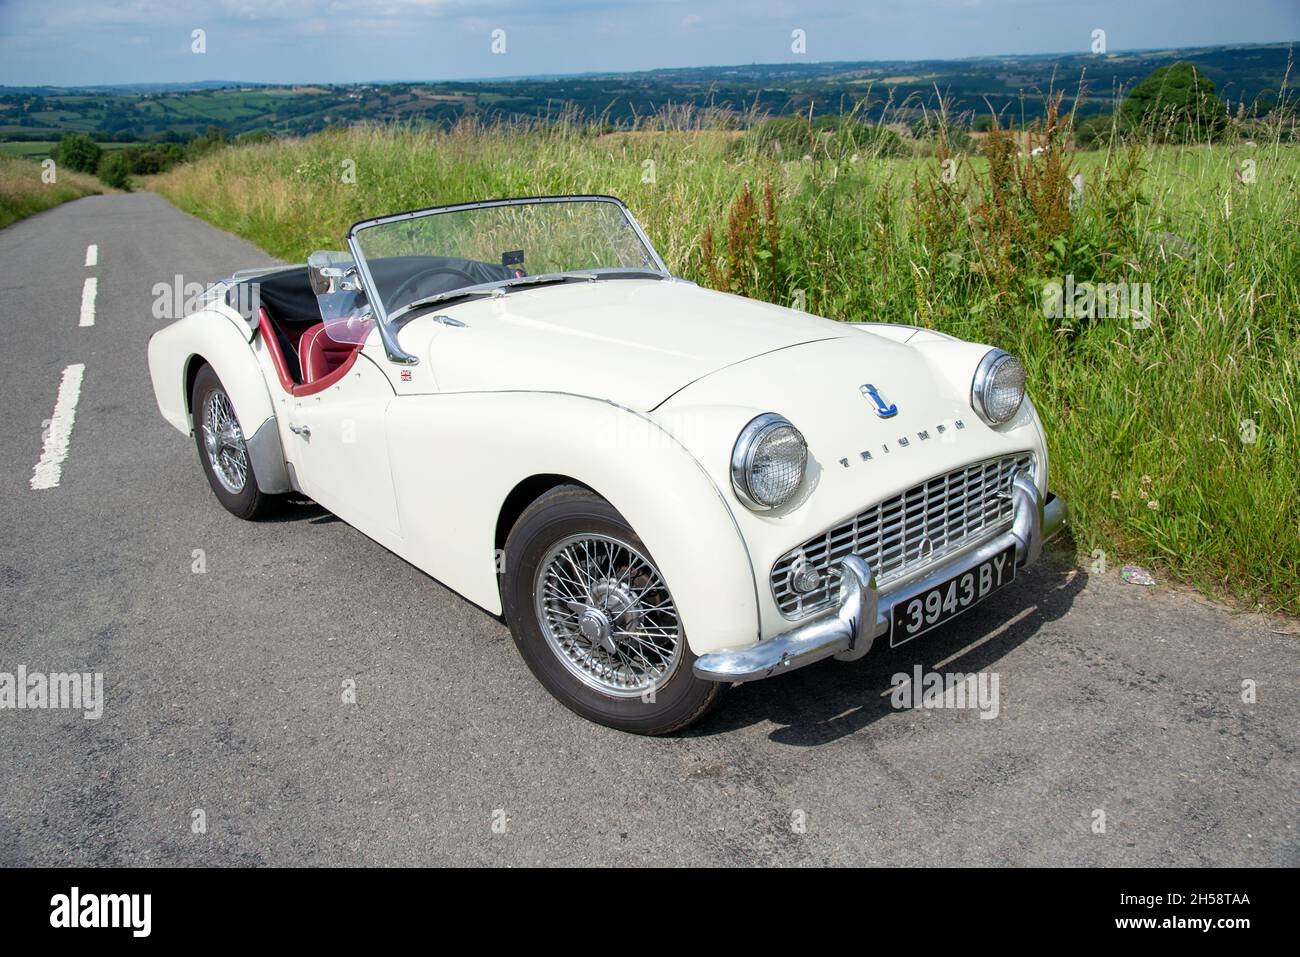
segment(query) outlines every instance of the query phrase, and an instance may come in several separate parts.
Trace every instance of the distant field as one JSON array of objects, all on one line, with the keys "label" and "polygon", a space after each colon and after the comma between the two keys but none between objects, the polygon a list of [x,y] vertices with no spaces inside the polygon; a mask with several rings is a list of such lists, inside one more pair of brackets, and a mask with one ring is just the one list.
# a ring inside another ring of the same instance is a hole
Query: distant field
[{"label": "distant field", "polygon": [[29,159],[0,156],[0,228],[41,211],[82,196],[104,192],[104,187],[93,177],[71,172],[58,172],[57,183],[49,184],[42,181],[42,167]]},{"label": "distant field", "polygon": [[[536,131],[476,126],[445,135],[381,127],[224,150],[155,179],[153,187],[183,208],[294,262],[316,249],[340,249],[347,226],[362,217],[436,204],[503,196],[554,193],[612,193],[626,199],[675,273],[742,292],[790,305],[802,295],[808,310],[842,320],[879,320],[921,325],[1006,348],[1022,357],[1049,437],[1053,486],[1069,499],[1074,540],[1081,560],[1101,572],[1134,561],[1212,592],[1300,614],[1300,473],[1297,469],[1300,316],[1300,147],[1277,144],[1150,148],[1075,156],[1057,145],[1033,159],[1014,141],[991,179],[989,160],[959,160],[949,183],[937,159],[881,159],[846,151],[783,163],[745,138],[713,133],[607,137],[577,123]],[[1045,283],[1071,276],[1077,282],[1150,284],[1150,317],[1050,318],[1041,307]],[[764,188],[771,186],[775,223],[756,222],[732,206],[749,183],[761,218]],[[713,259],[702,256],[705,230],[714,233]],[[1084,174],[1084,192],[1071,199],[1073,173]],[[345,160],[355,165],[355,184],[342,182]]]},{"label": "distant field", "polygon": [[[0,156],[11,156],[41,159],[49,156],[57,141],[6,141],[0,142]],[[100,147],[107,152],[121,149],[134,144],[126,143],[99,143]]]}]

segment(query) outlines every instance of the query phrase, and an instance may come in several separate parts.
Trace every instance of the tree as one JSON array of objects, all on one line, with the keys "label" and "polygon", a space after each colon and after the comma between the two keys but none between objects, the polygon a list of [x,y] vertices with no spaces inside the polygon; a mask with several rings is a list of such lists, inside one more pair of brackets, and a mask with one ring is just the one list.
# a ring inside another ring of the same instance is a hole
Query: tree
[{"label": "tree", "polygon": [[1209,139],[1218,134],[1226,124],[1226,108],[1215,92],[1215,84],[1190,63],[1179,62],[1158,69],[1137,84],[1123,101],[1120,112],[1125,125],[1143,128],[1156,138],[1184,142]]},{"label": "tree", "polygon": [[86,133],[65,133],[53,151],[53,158],[58,165],[75,171],[94,174],[99,165],[103,149]]}]

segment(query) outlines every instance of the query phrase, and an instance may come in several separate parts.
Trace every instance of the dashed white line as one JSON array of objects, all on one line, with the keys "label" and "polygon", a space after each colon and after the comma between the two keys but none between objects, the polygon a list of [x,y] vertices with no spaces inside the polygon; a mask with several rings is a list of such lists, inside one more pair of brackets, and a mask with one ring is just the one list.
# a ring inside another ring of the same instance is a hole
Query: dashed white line
[{"label": "dashed white line", "polygon": [[98,248],[97,244],[91,244],[87,246],[85,261],[85,267],[92,267],[97,265]]},{"label": "dashed white line", "polygon": [[56,488],[60,482],[62,465],[68,454],[72,430],[84,372],[84,364],[77,363],[64,368],[57,396],[54,412],[45,435],[41,457],[35,466],[30,482],[33,490]]},{"label": "dashed white line", "polygon": [[87,277],[84,283],[83,288],[79,327],[86,327],[93,326],[95,319],[95,302],[97,291],[97,279],[93,277]]}]

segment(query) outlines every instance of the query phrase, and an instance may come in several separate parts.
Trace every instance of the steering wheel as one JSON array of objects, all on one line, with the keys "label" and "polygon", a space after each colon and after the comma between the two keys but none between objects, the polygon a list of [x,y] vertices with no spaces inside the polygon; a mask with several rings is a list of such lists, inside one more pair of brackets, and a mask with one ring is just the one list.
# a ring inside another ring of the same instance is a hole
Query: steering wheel
[{"label": "steering wheel", "polygon": [[[416,285],[436,274],[446,274],[463,279],[466,285],[477,285],[480,281],[465,271],[453,266],[436,266],[417,272],[403,281],[388,300],[399,305],[390,306],[388,311],[392,312],[401,307],[426,296],[457,288],[453,286],[446,289],[421,289]],[[401,298],[408,287],[413,287],[414,294],[405,299]]]}]

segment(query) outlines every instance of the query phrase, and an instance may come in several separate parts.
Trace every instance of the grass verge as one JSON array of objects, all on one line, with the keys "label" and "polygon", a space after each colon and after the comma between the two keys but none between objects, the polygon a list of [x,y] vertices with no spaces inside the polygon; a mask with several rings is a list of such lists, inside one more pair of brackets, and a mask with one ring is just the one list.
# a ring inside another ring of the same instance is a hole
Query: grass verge
[{"label": "grass verge", "polygon": [[94,177],[72,172],[58,171],[56,183],[47,183],[42,180],[43,166],[29,160],[0,156],[0,228],[44,210],[87,195],[103,193],[103,188]]}]

